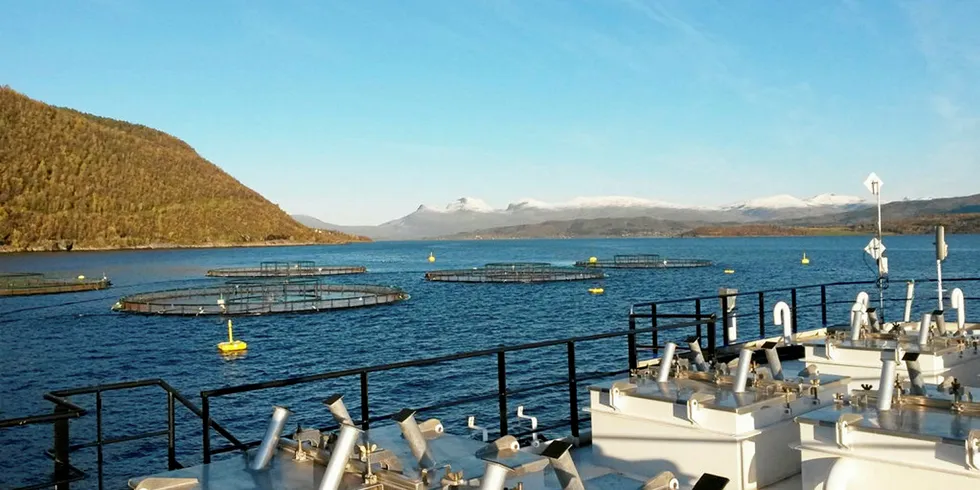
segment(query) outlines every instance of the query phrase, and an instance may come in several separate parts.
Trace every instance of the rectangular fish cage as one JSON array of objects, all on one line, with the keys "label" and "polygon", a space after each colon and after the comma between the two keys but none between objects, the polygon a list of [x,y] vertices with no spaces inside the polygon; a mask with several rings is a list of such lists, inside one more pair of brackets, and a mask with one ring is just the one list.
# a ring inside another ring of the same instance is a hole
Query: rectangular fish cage
[{"label": "rectangular fish cage", "polygon": [[425,279],[430,281],[449,282],[490,283],[528,283],[570,281],[603,279],[606,275],[600,271],[575,269],[577,268],[556,266],[549,263],[519,262],[521,263],[490,263],[480,268],[452,270],[429,271],[425,275]]},{"label": "rectangular fish cage", "polygon": [[86,279],[83,275],[75,279],[58,279],[48,278],[39,273],[5,273],[0,275],[0,296],[16,296],[78,292],[106,289],[111,286],[111,281],[104,277],[99,279]]},{"label": "rectangular fish cage", "polygon": [[611,259],[600,259],[595,257],[591,257],[587,260],[583,261],[578,261],[574,264],[576,267],[591,268],[679,268],[704,267],[713,265],[712,261],[701,259],[679,258],[669,258],[663,257],[658,254],[623,254],[616,255]]},{"label": "rectangular fish cage", "polygon": [[296,261],[292,262],[276,261],[265,261],[260,263],[259,267],[243,267],[212,269],[207,271],[207,276],[212,277],[292,277],[296,276],[301,277],[305,276],[310,277],[336,275],[357,274],[366,272],[366,266],[334,266],[318,265],[313,261]]}]

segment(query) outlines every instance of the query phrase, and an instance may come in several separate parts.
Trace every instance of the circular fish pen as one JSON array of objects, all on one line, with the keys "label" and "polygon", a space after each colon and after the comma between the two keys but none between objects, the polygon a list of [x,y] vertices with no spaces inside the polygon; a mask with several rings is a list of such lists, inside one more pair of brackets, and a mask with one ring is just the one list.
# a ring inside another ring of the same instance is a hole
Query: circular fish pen
[{"label": "circular fish pen", "polygon": [[111,308],[115,311],[143,314],[198,316],[203,315],[257,315],[283,313],[308,313],[389,304],[409,299],[409,295],[399,288],[386,286],[325,284],[316,279],[281,281],[232,281],[219,286],[178,289],[139,294],[123,297]]},{"label": "circular fish pen", "polygon": [[519,262],[521,263],[490,263],[480,268],[453,270],[446,270],[430,271],[425,274],[425,279],[430,281],[451,282],[494,283],[527,283],[590,280],[601,279],[606,276],[602,271],[577,269],[572,267],[555,266],[549,263]]},{"label": "circular fish pen", "polygon": [[366,272],[366,267],[360,266],[335,266],[317,265],[312,261],[297,261],[293,262],[277,261],[264,261],[257,267],[225,268],[207,270],[207,277],[249,277],[253,278],[274,277],[311,277],[335,275],[357,274]]},{"label": "circular fish pen", "polygon": [[13,272],[11,273],[0,273],[0,296],[19,296],[79,292],[105,289],[111,286],[111,281],[104,277],[97,279],[86,279],[83,275],[75,279],[64,279],[49,278],[40,273],[24,272]]},{"label": "circular fish pen", "polygon": [[628,255],[616,255],[611,259],[598,259],[592,256],[589,260],[575,262],[575,267],[586,268],[654,268],[658,269],[667,268],[684,268],[705,267],[713,265],[712,261],[703,259],[671,258],[667,258],[663,257],[658,254],[630,254]]}]

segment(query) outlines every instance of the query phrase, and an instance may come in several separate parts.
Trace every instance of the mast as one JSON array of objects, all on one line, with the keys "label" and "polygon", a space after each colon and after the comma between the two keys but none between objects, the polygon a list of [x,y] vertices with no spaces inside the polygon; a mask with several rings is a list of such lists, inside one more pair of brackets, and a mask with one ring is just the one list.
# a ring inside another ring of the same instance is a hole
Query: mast
[{"label": "mast", "polygon": [[865,187],[876,197],[877,216],[875,237],[869,243],[864,250],[877,261],[878,267],[877,279],[876,283],[879,295],[879,316],[883,321],[885,317],[884,312],[884,303],[883,299],[884,279],[888,273],[887,257],[884,255],[885,247],[882,241],[881,197],[880,193],[883,183],[879,177],[873,171],[864,182]]}]

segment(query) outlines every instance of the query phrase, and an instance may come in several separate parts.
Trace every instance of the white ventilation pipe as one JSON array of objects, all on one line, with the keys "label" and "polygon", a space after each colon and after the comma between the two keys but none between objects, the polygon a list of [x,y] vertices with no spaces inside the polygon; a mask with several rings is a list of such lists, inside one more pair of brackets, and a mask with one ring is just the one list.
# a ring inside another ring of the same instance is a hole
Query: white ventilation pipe
[{"label": "white ventilation pipe", "polygon": [[342,425],[344,424],[353,425],[353,422],[343,402],[341,394],[335,394],[328,398],[324,402],[337,422]]},{"label": "white ventilation pipe", "polygon": [[911,322],[911,312],[913,303],[914,295],[914,279],[906,282],[906,294],[904,316],[904,322]]},{"label": "white ventilation pipe", "polygon": [[739,358],[733,391],[736,393],[741,393],[745,392],[753,351],[749,349],[742,349]]},{"label": "white ventilation pipe", "polygon": [[671,366],[676,348],[676,344],[672,342],[668,342],[665,346],[664,353],[660,361],[657,377],[657,383],[664,383],[668,381]]},{"label": "white ventilation pipe", "polygon": [[863,309],[866,310],[869,304],[869,295],[866,291],[862,291],[857,294],[855,301],[859,302],[863,305]]},{"label": "white ventilation pipe", "polygon": [[891,409],[892,399],[894,391],[894,385],[896,377],[896,354],[894,350],[887,350],[882,352],[882,368],[878,390],[877,409],[880,411],[887,411]]},{"label": "white ventilation pipe", "polygon": [[865,310],[864,306],[860,301],[856,301],[852,306],[851,311],[851,321],[850,323],[851,333],[850,337],[852,341],[856,341],[860,340],[860,334],[862,325],[864,320]]},{"label": "white ventilation pipe", "polygon": [[688,346],[694,357],[693,362],[699,371],[704,372],[708,372],[708,366],[701,350],[700,341],[700,337],[694,337],[687,339]]},{"label": "white ventilation pipe", "polygon": [[793,327],[792,322],[792,313],[789,305],[782,300],[775,305],[773,312],[774,324],[783,326],[783,337],[786,344],[790,344],[792,341],[792,331]]},{"label": "white ventilation pipe", "polygon": [[965,300],[963,292],[960,288],[954,288],[950,295],[951,307],[957,310],[957,329],[962,332],[965,326]]},{"label": "white ventilation pipe", "polygon": [[481,479],[480,490],[503,490],[504,484],[509,473],[510,473],[510,469],[507,467],[498,463],[487,461],[484,475]]},{"label": "white ventilation pipe", "polygon": [[920,322],[918,344],[920,348],[927,346],[929,341],[929,337],[932,321],[932,313],[924,313]]},{"label": "white ventilation pipe", "polygon": [[256,453],[255,457],[250,464],[250,469],[255,470],[262,470],[267,466],[276,450],[281,433],[291,412],[286,407],[280,406],[273,406],[274,410],[265,434]]},{"label": "white ventilation pipe", "polygon": [[332,448],[329,460],[318,490],[337,490],[339,487],[349,460],[353,452],[356,443],[359,436],[362,431],[354,425],[343,424],[340,430],[340,433]]}]

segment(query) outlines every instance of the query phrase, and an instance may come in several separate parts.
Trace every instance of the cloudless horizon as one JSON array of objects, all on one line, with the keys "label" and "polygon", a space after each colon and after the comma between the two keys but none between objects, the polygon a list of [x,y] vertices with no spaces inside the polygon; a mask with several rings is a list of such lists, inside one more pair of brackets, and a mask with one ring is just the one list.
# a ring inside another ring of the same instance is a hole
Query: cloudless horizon
[{"label": "cloudless horizon", "polygon": [[717,205],[777,194],[807,197],[828,192],[870,198],[861,183],[872,170],[882,177],[884,201],[976,194],[980,160],[980,2],[928,1],[724,2],[720,1],[558,0],[451,0],[339,2],[287,0],[282,2],[93,0],[68,2],[6,2],[0,20],[0,83],[40,101],[154,127],[184,140],[205,157],[291,214],[306,214],[339,225],[373,225],[408,214],[422,203],[438,207],[462,196],[476,197],[498,208],[527,197],[555,203],[583,196],[628,196],[693,205]]}]

